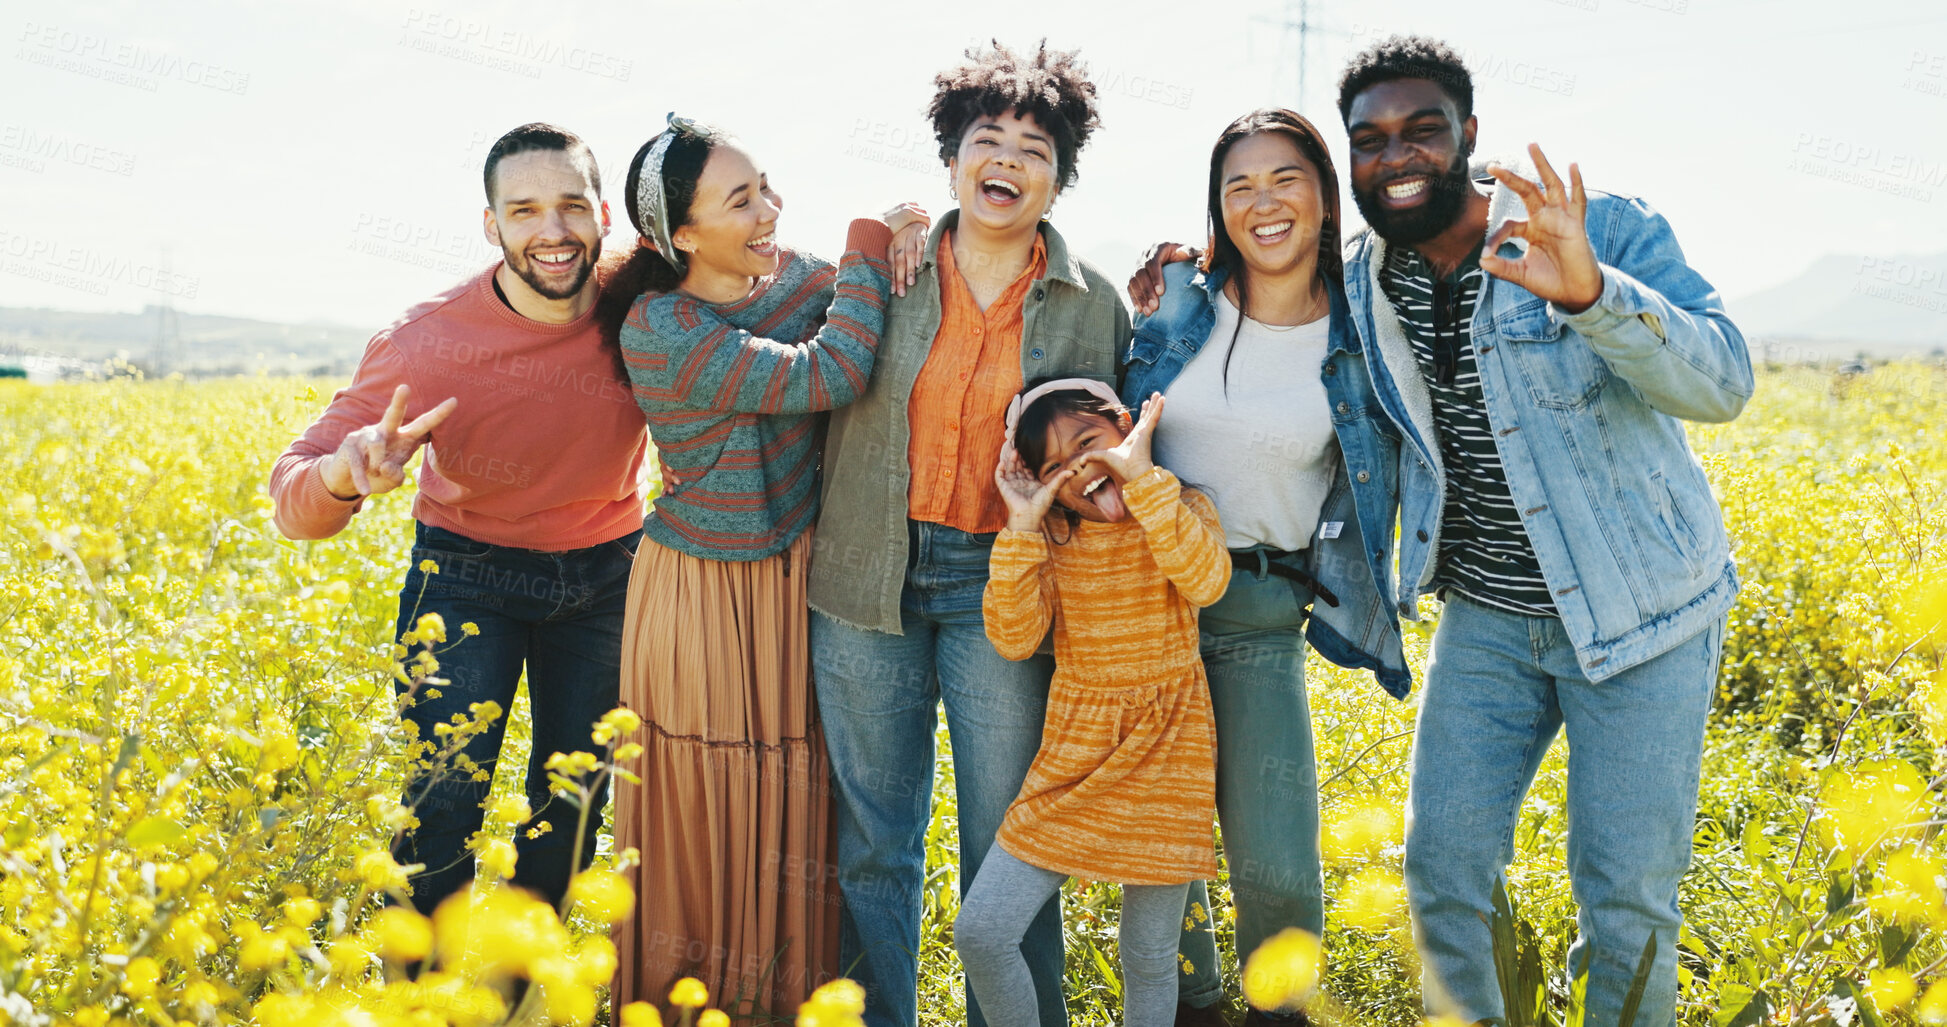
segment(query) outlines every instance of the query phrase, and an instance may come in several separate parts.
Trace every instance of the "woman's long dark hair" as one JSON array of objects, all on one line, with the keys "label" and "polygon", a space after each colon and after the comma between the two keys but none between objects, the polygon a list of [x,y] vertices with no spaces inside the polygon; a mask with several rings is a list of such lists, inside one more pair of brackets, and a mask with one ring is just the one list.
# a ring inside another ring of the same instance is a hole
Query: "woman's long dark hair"
[{"label": "woman's long dark hair", "polygon": [[1222,167],[1229,150],[1241,140],[1260,133],[1277,132],[1288,136],[1318,172],[1323,207],[1316,274],[1336,278],[1342,276],[1339,187],[1329,150],[1317,129],[1304,116],[1285,108],[1261,108],[1236,119],[1223,131],[1212,150],[1209,167],[1207,209],[1210,232],[1203,268],[1206,272],[1223,267],[1237,288],[1239,317],[1226,352],[1223,377],[1227,387],[1228,365],[1242,324],[1249,311],[1248,278],[1240,250],[1225,228],[1222,203]]},{"label": "woman's long dark hair", "polygon": [[[653,248],[639,241],[652,235],[638,200],[639,185],[647,157],[663,133],[659,133],[639,148],[630,164],[625,185],[625,202],[630,223],[640,238],[617,262],[603,261],[597,319],[611,338],[615,337],[638,297],[645,292],[667,293],[677,288],[683,276]],[[716,130],[705,129],[699,133],[679,132],[663,158],[662,173],[671,234],[689,221],[696,190],[706,160],[725,136]]]}]

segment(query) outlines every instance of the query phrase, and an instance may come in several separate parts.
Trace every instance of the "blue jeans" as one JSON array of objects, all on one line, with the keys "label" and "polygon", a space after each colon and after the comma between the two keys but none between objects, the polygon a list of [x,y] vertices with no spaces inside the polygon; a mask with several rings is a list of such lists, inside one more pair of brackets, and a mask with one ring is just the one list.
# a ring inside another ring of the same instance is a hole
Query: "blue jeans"
[{"label": "blue jeans", "polygon": [[[1323,911],[1318,799],[1312,728],[1303,670],[1305,656],[1304,625],[1312,595],[1305,586],[1263,570],[1236,568],[1224,597],[1200,613],[1201,648],[1217,726],[1217,804],[1232,900],[1236,908],[1235,948],[1240,964],[1267,938],[1288,926],[1323,936]],[[1180,949],[1187,962],[1178,984],[1181,1002],[1205,1008],[1223,999],[1220,969],[1205,882],[1192,883]]]},{"label": "blue jeans", "polygon": [[[1053,660],[1044,654],[1017,663],[999,656],[985,634],[981,607],[993,538],[927,522],[909,522],[910,555],[902,595],[902,635],[864,630],[814,612],[810,634],[815,684],[835,788],[839,881],[844,900],[841,922],[841,972],[865,986],[869,1027],[912,1027],[917,1021],[917,962],[935,757],[936,711],[943,702],[954,759],[961,894],[971,885],[1040,745]],[[1021,946],[1034,980],[1043,1027],[1066,1024],[1059,896],[1043,905]],[[966,1009],[971,1027],[986,1024],[971,994]]]},{"label": "blue jeans", "polygon": [[[400,595],[399,634],[410,629],[418,616],[437,611],[445,621],[448,643],[439,646],[439,673],[449,683],[422,691],[402,716],[417,725],[421,740],[436,740],[432,727],[489,699],[502,707],[503,716],[462,751],[484,770],[493,774],[524,665],[528,675],[533,744],[523,787],[537,826],[545,820],[550,828],[533,839],[525,828],[516,833],[517,864],[514,881],[558,905],[572,874],[591,860],[607,796],[606,787],[593,799],[578,867],[571,865],[581,812],[571,803],[549,795],[545,761],[555,752],[590,751],[592,724],[618,704],[621,639],[628,580],[640,532],[578,551],[548,552],[490,545],[419,522],[408,573]],[[450,772],[440,780],[409,785],[402,802],[413,807],[421,825],[394,844],[394,855],[402,863],[423,863],[427,869],[412,878],[413,906],[426,913],[473,879],[474,858],[465,841],[481,827],[491,783]],[[470,621],[479,627],[478,636],[464,637],[460,626]],[[419,570],[426,559],[439,565],[436,575]]]},{"label": "blue jeans", "polygon": [[1678,885],[1690,861],[1705,720],[1714,692],[1723,620],[1661,655],[1595,684],[1584,677],[1559,619],[1501,612],[1450,593],[1434,639],[1413,749],[1405,861],[1407,891],[1423,961],[1423,992],[1429,1009],[1471,1021],[1504,1015],[1487,924],[1492,892],[1514,855],[1513,839],[1522,801],[1554,736],[1565,727],[1568,741],[1567,860],[1579,934],[1569,951],[1570,972],[1588,971],[1587,1023],[1615,1024],[1649,934],[1657,934],[1657,958],[1635,1022],[1640,1027],[1675,1024]]}]

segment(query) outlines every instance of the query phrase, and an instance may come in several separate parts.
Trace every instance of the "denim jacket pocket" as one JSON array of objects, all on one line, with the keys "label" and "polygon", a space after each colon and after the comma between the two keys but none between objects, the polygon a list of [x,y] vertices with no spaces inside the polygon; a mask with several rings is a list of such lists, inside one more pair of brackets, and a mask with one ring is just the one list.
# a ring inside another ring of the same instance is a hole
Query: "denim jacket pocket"
[{"label": "denim jacket pocket", "polygon": [[[1536,299],[1494,319],[1491,339],[1483,340],[1477,331],[1475,341],[1478,348],[1484,340],[1490,348],[1496,338],[1508,346],[1508,356],[1537,406],[1553,409],[1580,409],[1592,403],[1609,379],[1609,369],[1580,336],[1566,329],[1549,315],[1546,302]],[[1484,347],[1477,355],[1489,356]]]},{"label": "denim jacket pocket", "polygon": [[1670,481],[1663,471],[1659,470],[1652,474],[1653,489],[1657,503],[1657,511],[1665,532],[1680,555],[1691,575],[1701,574],[1704,569],[1703,545],[1694,528],[1692,520],[1684,511],[1684,507]]}]

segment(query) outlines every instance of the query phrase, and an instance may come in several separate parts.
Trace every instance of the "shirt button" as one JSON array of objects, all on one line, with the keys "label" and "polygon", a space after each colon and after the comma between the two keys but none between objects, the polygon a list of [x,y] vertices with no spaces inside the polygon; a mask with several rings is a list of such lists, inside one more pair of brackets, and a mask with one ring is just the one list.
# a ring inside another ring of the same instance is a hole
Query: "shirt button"
[{"label": "shirt button", "polygon": [[1324,374],[1328,376],[1332,376],[1336,374],[1337,369],[1336,364],[1327,364],[1324,369]]},{"label": "shirt button", "polygon": [[1043,350],[1040,348],[1035,348],[1030,351],[1030,356],[1032,359],[1039,360],[1043,358]]},{"label": "shirt button", "polygon": [[1336,410],[1341,415],[1349,414],[1350,408],[1348,403],[1342,401],[1337,404]]},{"label": "shirt button", "polygon": [[1429,534],[1423,529],[1416,531],[1416,536],[1419,542],[1429,542]]},{"label": "shirt button", "polygon": [[953,476],[953,471],[950,469],[942,471],[942,477],[949,478]]},{"label": "shirt button", "polygon": [[957,423],[949,423],[948,428],[949,431],[957,431],[959,427]]},{"label": "shirt button", "polygon": [[1369,473],[1362,470],[1357,473],[1356,480],[1361,483],[1369,482],[1370,478]]},{"label": "shirt button", "polygon": [[972,329],[972,335],[979,336],[983,334],[983,328],[977,326]]},{"label": "shirt button", "polygon": [[968,377],[967,373],[963,371],[959,373],[958,377],[960,381],[965,381]]}]

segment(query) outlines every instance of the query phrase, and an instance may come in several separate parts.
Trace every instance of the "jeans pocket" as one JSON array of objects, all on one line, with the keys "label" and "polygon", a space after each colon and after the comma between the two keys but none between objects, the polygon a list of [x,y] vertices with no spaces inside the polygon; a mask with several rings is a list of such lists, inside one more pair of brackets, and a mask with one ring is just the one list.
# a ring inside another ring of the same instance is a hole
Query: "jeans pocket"
[{"label": "jeans pocket", "polygon": [[463,558],[479,558],[489,555],[495,550],[495,546],[443,528],[421,522],[417,528],[414,546],[415,558],[422,551],[435,556],[442,555]]}]

